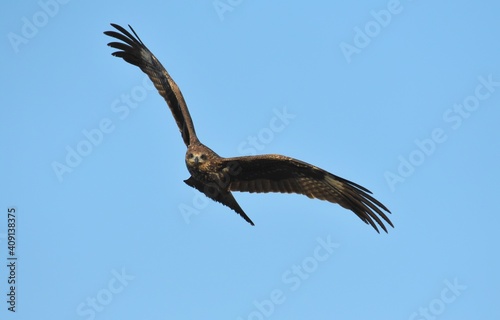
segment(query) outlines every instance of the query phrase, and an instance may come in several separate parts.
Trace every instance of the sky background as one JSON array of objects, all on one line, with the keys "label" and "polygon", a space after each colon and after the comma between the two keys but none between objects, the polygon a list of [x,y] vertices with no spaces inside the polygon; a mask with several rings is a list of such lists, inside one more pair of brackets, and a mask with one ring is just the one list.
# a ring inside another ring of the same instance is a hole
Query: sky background
[{"label": "sky background", "polygon": [[[499,319],[498,290],[500,286],[499,235],[500,85],[500,3],[496,1],[375,1],[337,2],[212,0],[194,1],[119,1],[95,2],[43,0],[37,1],[5,1],[0,4],[1,19],[0,172],[0,318],[5,319],[412,319]],[[184,163],[185,148],[169,109],[139,69],[111,56],[104,31],[111,30],[109,23],[131,24],[147,46],[165,66],[183,91],[201,141],[224,157],[273,152],[292,156],[365,186],[391,210],[395,228],[381,235],[340,206],[296,195],[234,193],[237,200],[256,225],[252,227],[231,210],[206,198],[182,182],[189,176]],[[8,312],[7,209],[16,208],[16,313]]]}]

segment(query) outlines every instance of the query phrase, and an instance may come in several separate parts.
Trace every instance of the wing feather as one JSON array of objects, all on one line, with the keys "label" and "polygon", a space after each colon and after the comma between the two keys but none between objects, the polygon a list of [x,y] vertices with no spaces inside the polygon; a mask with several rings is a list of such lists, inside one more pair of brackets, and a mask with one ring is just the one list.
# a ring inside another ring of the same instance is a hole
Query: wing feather
[{"label": "wing feather", "polygon": [[231,177],[231,182],[229,186],[229,191],[238,191],[256,193],[278,192],[303,194],[310,198],[315,198],[339,204],[343,207],[352,211],[364,222],[370,225],[379,233],[378,225],[387,233],[387,229],[382,219],[388,224],[393,227],[392,223],[384,212],[391,213],[384,205],[370,195],[369,190],[355,183],[337,176],[317,167],[296,159],[280,155],[260,155],[256,156],[229,158],[223,160],[234,165],[236,169]]},{"label": "wing feather", "polygon": [[111,42],[107,45],[118,50],[112,53],[113,56],[121,58],[129,63],[139,67],[149,77],[160,94],[168,104],[181,133],[184,143],[188,146],[192,143],[198,141],[189,111],[183,96],[179,88],[167,71],[158,60],[143,43],[130,25],[128,26],[133,33],[132,34],[124,28],[116,24],[110,24],[120,32],[112,31],[107,31],[103,33],[122,42]]}]

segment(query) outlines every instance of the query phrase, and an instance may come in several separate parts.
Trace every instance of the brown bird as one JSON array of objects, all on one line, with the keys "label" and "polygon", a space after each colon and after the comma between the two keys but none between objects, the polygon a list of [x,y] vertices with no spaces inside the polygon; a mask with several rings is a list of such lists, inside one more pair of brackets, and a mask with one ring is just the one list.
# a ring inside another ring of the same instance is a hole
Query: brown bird
[{"label": "brown bird", "polygon": [[229,207],[239,214],[250,224],[255,225],[238,204],[231,192],[236,191],[255,193],[265,193],[272,192],[304,194],[308,197],[336,203],[353,212],[363,221],[379,232],[377,224],[387,233],[386,227],[380,217],[393,227],[392,223],[383,211],[390,212],[384,205],[370,195],[369,190],[355,183],[332,174],[322,169],[302,161],[286,156],[274,154],[225,158],[221,157],[212,150],[200,142],[196,135],[193,123],[185,101],[180,89],[159,61],[143,43],[130,25],[133,35],[121,26],[114,24],[110,24],[120,32],[108,31],[103,33],[122,42],[108,42],[109,46],[119,50],[111,54],[139,67],[149,77],[160,94],[166,101],[180,130],[183,140],[187,147],[185,162],[191,176],[183,182],[197,189],[208,197]]}]

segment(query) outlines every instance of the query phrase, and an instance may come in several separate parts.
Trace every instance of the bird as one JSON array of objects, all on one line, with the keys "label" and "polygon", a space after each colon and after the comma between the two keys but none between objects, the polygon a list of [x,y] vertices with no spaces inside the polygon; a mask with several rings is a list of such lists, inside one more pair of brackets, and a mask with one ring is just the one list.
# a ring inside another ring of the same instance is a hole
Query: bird
[{"label": "bird", "polygon": [[386,214],[391,212],[384,205],[373,197],[371,191],[360,185],[335,175],[323,169],[292,157],[276,154],[269,154],[223,158],[201,142],[197,137],[191,116],[181,90],[154,54],[146,47],[133,28],[129,24],[130,32],[119,24],[110,23],[115,30],[103,32],[108,36],[114,38],[114,42],[109,42],[108,46],[117,50],[112,55],[140,68],[150,79],[169,107],[178,127],[183,141],[187,148],[185,161],[190,177],[184,181],[187,185],[196,189],[211,199],[232,209],[253,227],[253,222],[240,206],[231,192],[268,193],[293,193],[338,204],[354,213],[364,222],[374,228],[376,232],[380,233],[378,226],[388,233],[387,228],[383,221],[394,228],[393,224]]}]

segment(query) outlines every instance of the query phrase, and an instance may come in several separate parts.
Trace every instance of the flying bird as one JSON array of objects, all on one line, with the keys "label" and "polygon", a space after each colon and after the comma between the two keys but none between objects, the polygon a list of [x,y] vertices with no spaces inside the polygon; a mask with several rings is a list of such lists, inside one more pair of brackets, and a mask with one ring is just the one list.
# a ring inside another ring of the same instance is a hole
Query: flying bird
[{"label": "flying bird", "polygon": [[117,24],[110,24],[118,31],[105,31],[106,35],[114,38],[120,42],[111,42],[107,45],[117,50],[112,55],[140,68],[151,80],[161,96],[165,99],[173,115],[187,149],[185,157],[185,163],[191,176],[183,182],[214,200],[232,209],[250,224],[255,225],[233,197],[232,191],[256,193],[267,193],[272,192],[301,194],[309,197],[336,203],[353,212],[363,221],[379,232],[378,225],[387,233],[387,229],[382,220],[393,227],[392,223],[384,212],[391,213],[383,204],[371,196],[371,192],[360,185],[332,174],[318,167],[284,155],[273,154],[225,158],[220,156],[208,147],[201,143],[196,134],[192,119],[180,89],[160,62],[144,44],[130,25],[131,33]]}]

